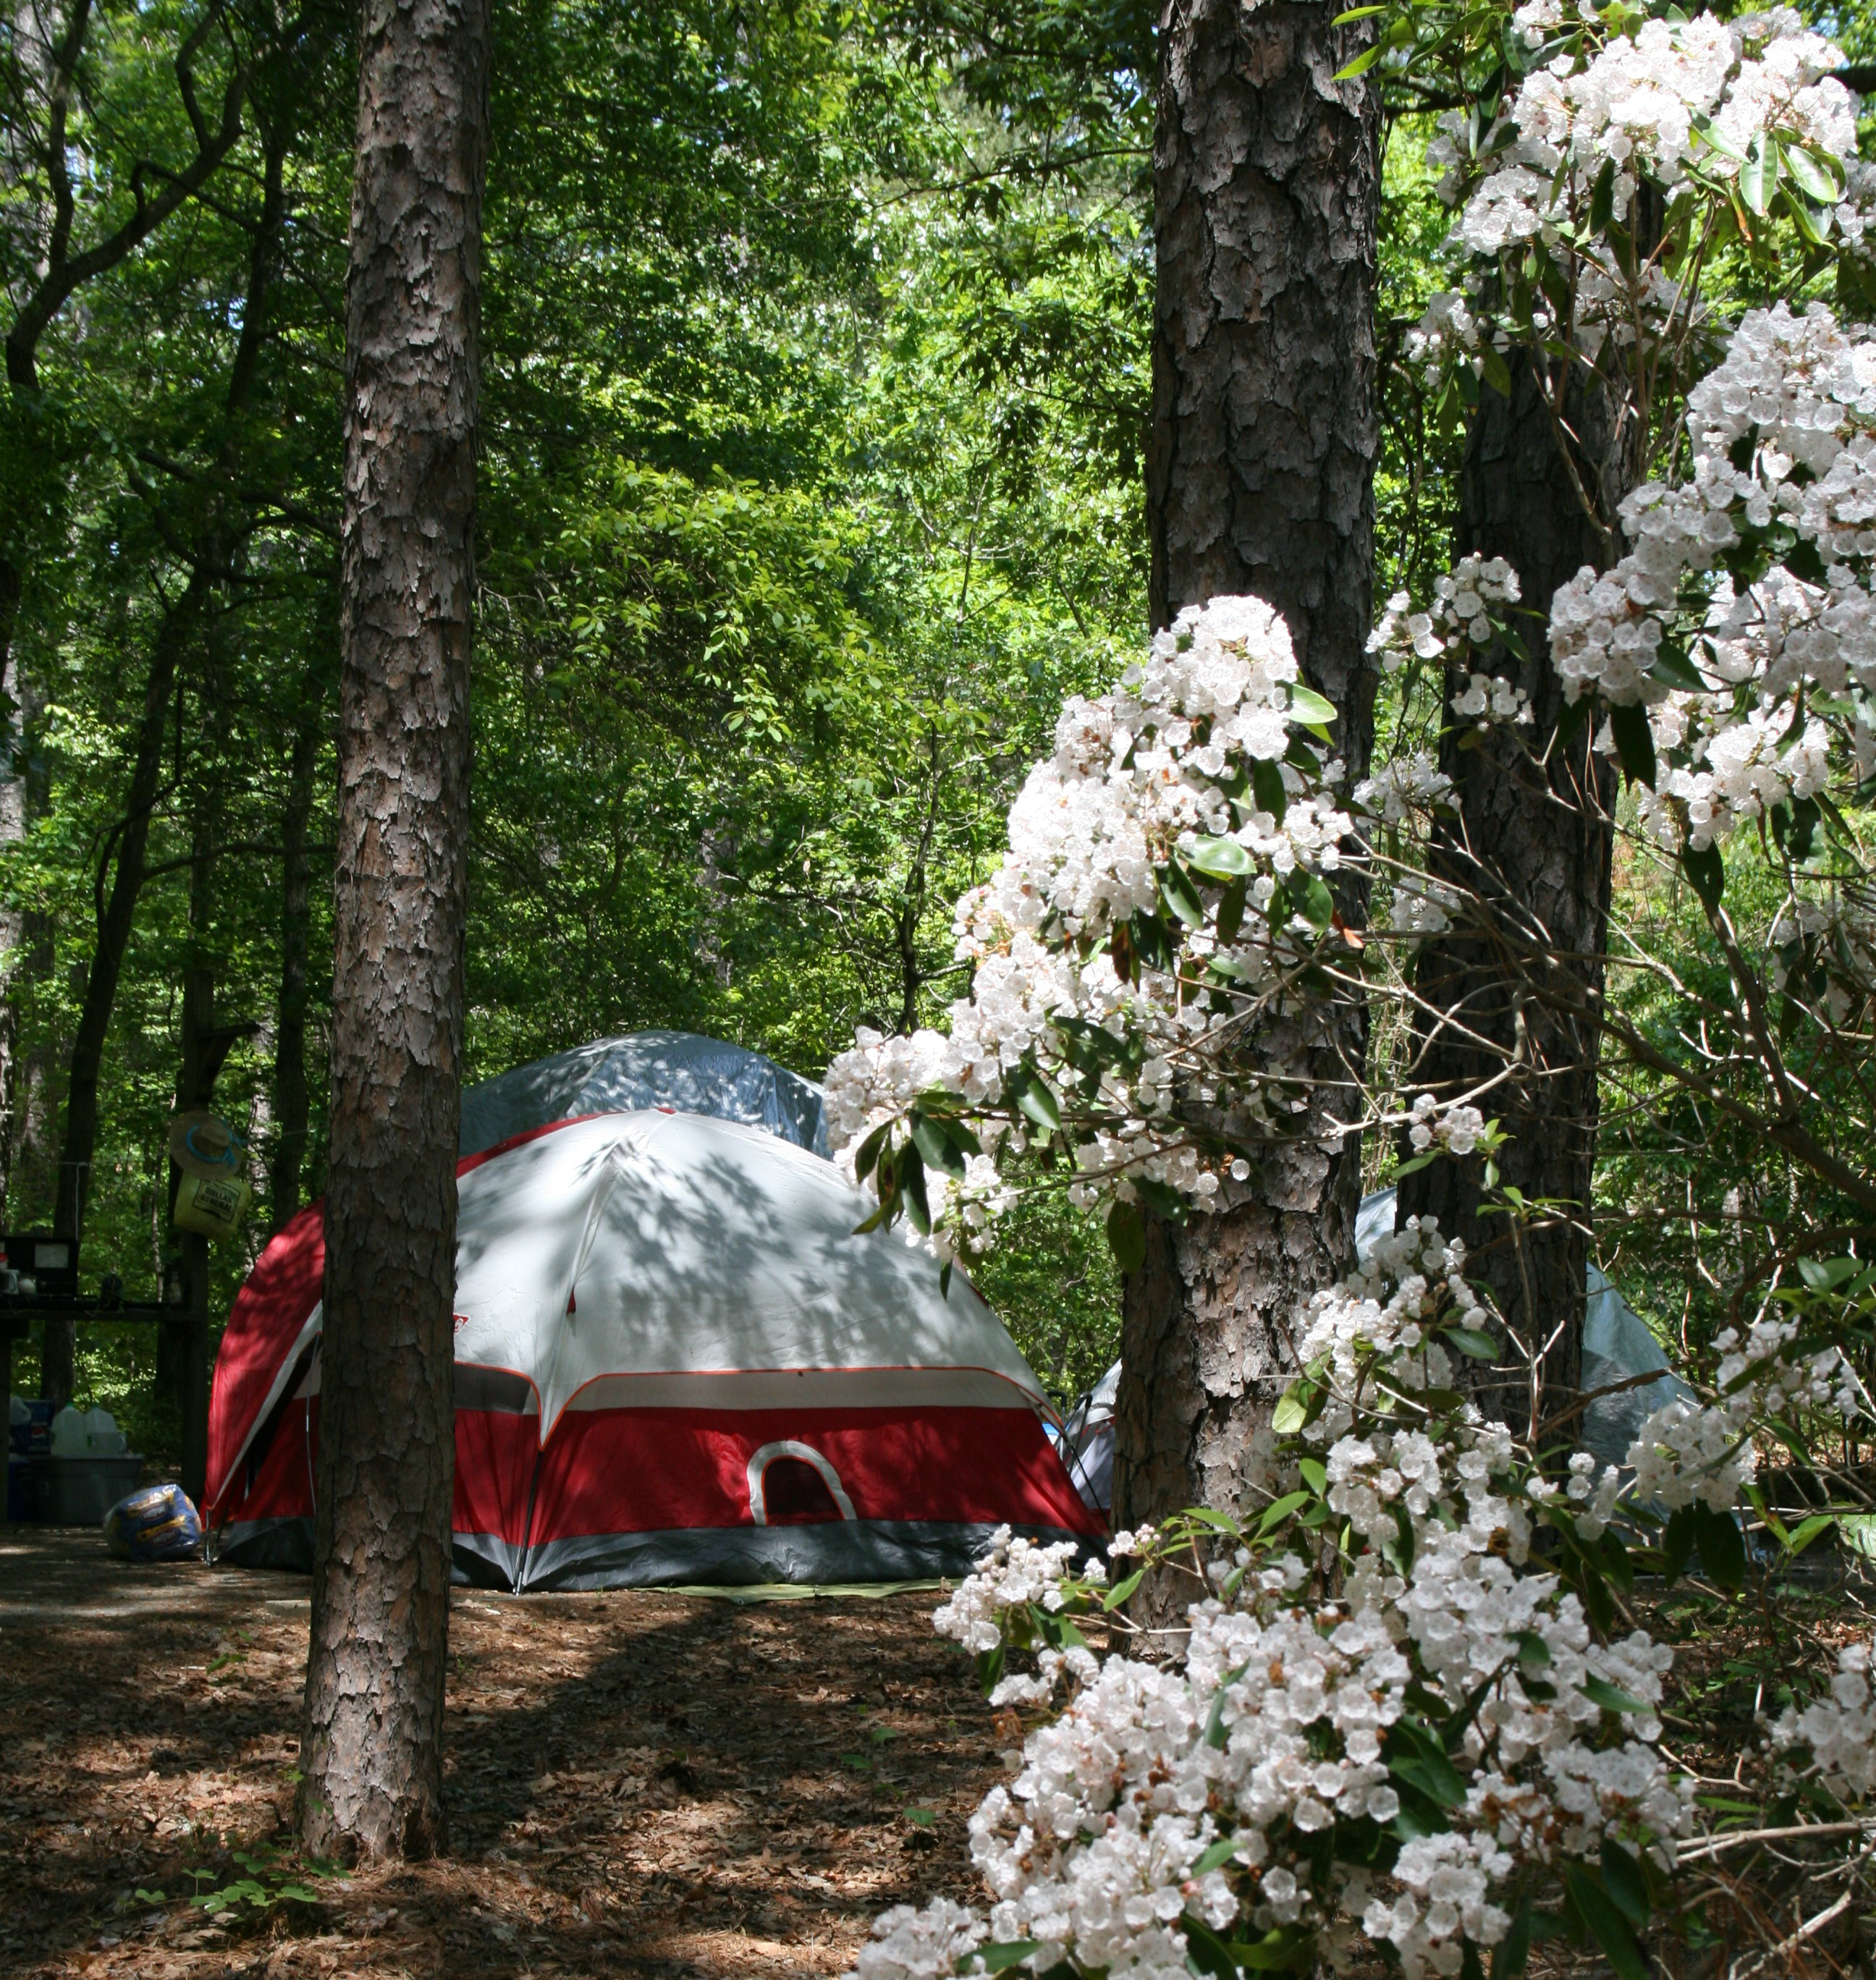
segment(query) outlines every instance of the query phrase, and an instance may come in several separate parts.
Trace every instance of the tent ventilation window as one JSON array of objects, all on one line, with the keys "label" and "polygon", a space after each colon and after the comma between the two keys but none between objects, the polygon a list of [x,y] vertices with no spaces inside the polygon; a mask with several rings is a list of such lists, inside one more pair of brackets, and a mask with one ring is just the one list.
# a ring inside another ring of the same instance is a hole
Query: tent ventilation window
[{"label": "tent ventilation window", "polygon": [[833,1466],[813,1447],[791,1440],[764,1445],[750,1458],[747,1470],[750,1512],[757,1526],[772,1526],[853,1521],[857,1515]]}]

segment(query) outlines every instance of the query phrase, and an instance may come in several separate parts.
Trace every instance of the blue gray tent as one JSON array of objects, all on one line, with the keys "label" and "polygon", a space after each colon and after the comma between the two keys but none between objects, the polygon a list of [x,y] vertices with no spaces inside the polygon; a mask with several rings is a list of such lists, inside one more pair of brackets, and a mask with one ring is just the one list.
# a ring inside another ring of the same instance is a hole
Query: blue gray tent
[{"label": "blue gray tent", "polygon": [[[1645,1418],[1675,1396],[1693,1400],[1693,1390],[1671,1370],[1668,1357],[1651,1331],[1593,1262],[1588,1267],[1582,1381],[1583,1391],[1593,1392],[1642,1374],[1661,1371],[1658,1380],[1597,1400],[1584,1413],[1584,1447],[1604,1463],[1621,1465]],[[1119,1370],[1118,1362],[1066,1414],[1060,1444],[1075,1482],[1086,1503],[1106,1511],[1111,1504],[1115,1409]],[[1365,1261],[1376,1241],[1395,1228],[1395,1192],[1390,1188],[1365,1197],[1359,1207],[1355,1234],[1357,1255]]]},{"label": "blue gray tent", "polygon": [[817,1155],[828,1153],[820,1088],[760,1055],[734,1045],[680,1032],[655,1030],[594,1041],[516,1068],[464,1092],[459,1152],[465,1157],[551,1122],[594,1115],[658,1108],[711,1116],[763,1129]]}]

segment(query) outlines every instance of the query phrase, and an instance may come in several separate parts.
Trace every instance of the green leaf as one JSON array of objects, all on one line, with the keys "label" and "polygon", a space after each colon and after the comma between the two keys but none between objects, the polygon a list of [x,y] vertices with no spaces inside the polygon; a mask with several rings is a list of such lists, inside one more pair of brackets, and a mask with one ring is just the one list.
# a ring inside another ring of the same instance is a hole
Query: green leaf
[{"label": "green leaf", "polygon": [[1695,1543],[1704,1570],[1720,1587],[1736,1592],[1744,1586],[1746,1563],[1744,1541],[1737,1523],[1729,1513],[1716,1512],[1703,1501],[1696,1500],[1691,1507]]},{"label": "green leaf", "polygon": [[1291,685],[1289,714],[1290,720],[1306,727],[1326,729],[1338,720],[1337,712],[1333,705],[1318,692],[1299,682]]},{"label": "green leaf", "polygon": [[914,1229],[922,1234],[929,1234],[932,1225],[923,1164],[916,1154],[909,1151],[902,1167],[900,1180],[906,1214]]},{"label": "green leaf", "polygon": [[1842,198],[1843,184],[1833,161],[1828,161],[1801,146],[1788,142],[1781,148],[1782,160],[1793,181],[1811,200],[1821,205],[1835,206]]},{"label": "green leaf", "polygon": [[1315,1965],[1314,1935],[1299,1934],[1289,1929],[1277,1928],[1253,1943],[1233,1942],[1229,1950],[1239,1968],[1249,1972],[1305,1971]]},{"label": "green leaf", "polygon": [[1698,849],[1689,845],[1682,850],[1679,861],[1697,896],[1710,914],[1717,912],[1725,887],[1725,870],[1723,858],[1717,845],[1711,845]]},{"label": "green leaf", "polygon": [[1219,943],[1227,945],[1235,942],[1241,929],[1248,902],[1248,888],[1242,879],[1229,883],[1224,889],[1216,914],[1216,932]]},{"label": "green leaf", "polygon": [[1818,1535],[1835,1524],[1837,1515],[1828,1513],[1810,1515],[1791,1532],[1786,1543],[1787,1552],[1793,1556],[1803,1551]]},{"label": "green leaf", "polygon": [[1232,1859],[1239,1848],[1239,1839],[1232,1835],[1219,1838],[1209,1845],[1192,1865],[1189,1874],[1194,1878],[1204,1875]]},{"label": "green leaf", "polygon": [[1201,1921],[1188,1912],[1180,1915],[1178,1922],[1187,1940],[1187,1965],[1194,1973],[1215,1980],[1236,1980],[1238,1966],[1226,1943]]},{"label": "green leaf", "polygon": [[930,1828],[934,1825],[937,1819],[936,1812],[930,1809],[915,1807],[909,1807],[903,1811],[903,1818],[920,1828]]},{"label": "green leaf", "polygon": [[1189,1207],[1178,1193],[1166,1184],[1143,1176],[1132,1175],[1127,1179],[1145,1206],[1166,1221],[1182,1224],[1189,1213]]},{"label": "green leaf", "polygon": [[1005,1078],[1005,1095],[1013,1099],[1019,1111],[1035,1124],[1053,1132],[1059,1130],[1062,1124],[1059,1107],[1052,1091],[1039,1076],[1024,1068],[1018,1068]]},{"label": "green leaf", "polygon": [[908,1118],[912,1139],[926,1164],[961,1181],[966,1174],[965,1156],[940,1125],[915,1109]]},{"label": "green leaf", "polygon": [[1286,884],[1286,891],[1295,912],[1319,933],[1330,927],[1335,911],[1333,897],[1326,885],[1318,875],[1299,872],[1291,874]]},{"label": "green leaf", "polygon": [[1258,1530],[1258,1537],[1261,1539],[1266,1536],[1286,1519],[1310,1502],[1312,1495],[1306,1491],[1297,1491],[1286,1495],[1272,1503],[1262,1514]]},{"label": "green leaf", "polygon": [[[1814,249],[1828,247],[1831,215],[1828,209],[1816,209],[1788,180],[1778,188],[1778,198],[1805,242]],[[1791,153],[1788,149],[1783,156],[1788,168],[1791,161]]]},{"label": "green leaf", "polygon": [[1519,1633],[1517,1640],[1519,1645],[1518,1660],[1521,1668],[1525,1670],[1540,1669],[1548,1666],[1554,1660],[1548,1644],[1541,1635],[1533,1630]]},{"label": "green leaf", "polygon": [[1333,26],[1340,26],[1361,19],[1380,15],[1390,11],[1387,5],[1369,5],[1349,10],[1337,15],[1330,24]]},{"label": "green leaf", "polygon": [[1608,712],[1610,727],[1623,770],[1630,779],[1653,789],[1658,773],[1652,734],[1645,708],[1636,703],[1612,706]]},{"label": "green leaf", "polygon": [[1038,1941],[1021,1941],[988,1944],[957,1959],[955,1970],[962,1975],[978,1971],[977,1962],[982,1962],[982,1971],[991,1974],[1000,1973],[1027,1959],[1039,1948]]},{"label": "green leaf", "polygon": [[1226,881],[1249,874],[1254,864],[1248,851],[1234,839],[1222,837],[1201,838],[1186,854],[1191,867],[1209,877]]},{"label": "green leaf", "polygon": [[1762,217],[1767,213],[1778,181],[1780,153],[1777,141],[1763,131],[1754,133],[1738,174],[1739,194],[1748,209],[1755,215]]},{"label": "green leaf", "polygon": [[1523,1892],[1504,1938],[1494,1950],[1489,1980],[1515,1980],[1528,1965],[1532,1935],[1532,1896],[1528,1887]]},{"label": "green leaf", "polygon": [[1636,1860],[1614,1836],[1605,1836],[1602,1845],[1601,1859],[1605,1886],[1618,1909],[1637,1930],[1646,1928],[1652,1909],[1646,1882]]},{"label": "green leaf", "polygon": [[940,1277],[941,1300],[948,1301],[949,1289],[953,1272],[955,1261],[946,1259],[942,1265]]},{"label": "green leaf", "polygon": [[1654,1708],[1595,1674],[1590,1674],[1578,1688],[1582,1694],[1605,1709],[1621,1713],[1650,1714]]},{"label": "green leaf", "polygon": [[1272,1428],[1279,1436],[1296,1434],[1306,1427],[1309,1420],[1307,1390],[1313,1390],[1314,1384],[1306,1385],[1301,1380],[1291,1384],[1279,1398],[1272,1413]]},{"label": "green leaf", "polygon": [[1159,896],[1170,913],[1190,929],[1202,927],[1206,919],[1202,902],[1190,875],[1176,859],[1169,859],[1159,874]]},{"label": "green leaf", "polygon": [[1658,649],[1655,662],[1648,670],[1650,677],[1671,688],[1690,693],[1703,693],[1708,691],[1708,684],[1684,649],[1677,644],[1665,643]]},{"label": "green leaf", "polygon": [[1601,1883],[1585,1866],[1568,1862],[1562,1867],[1566,1890],[1579,1915],[1622,1980],[1650,1980],[1650,1968],[1626,1921]]},{"label": "green leaf", "polygon": [[1605,162],[1592,185],[1589,208],[1589,225],[1592,231],[1600,234],[1608,228],[1614,215],[1614,193],[1616,166],[1612,157]]},{"label": "green leaf", "polygon": [[1288,793],[1279,765],[1272,760],[1254,759],[1250,769],[1252,793],[1258,809],[1270,815],[1280,825],[1287,810]]},{"label": "green leaf", "polygon": [[1711,118],[1700,114],[1691,120],[1693,128],[1710,147],[1736,161],[1742,161],[1745,154],[1715,125]]},{"label": "green leaf", "polygon": [[1106,1221],[1106,1231],[1116,1264],[1123,1273],[1137,1272],[1145,1263],[1146,1249],[1145,1219],[1138,1204],[1116,1200],[1110,1207]]},{"label": "green leaf", "polygon": [[894,1123],[890,1120],[880,1125],[863,1140],[855,1157],[856,1178],[863,1181],[870,1174]]},{"label": "green leaf", "polygon": [[1441,1807],[1454,1807],[1465,1802],[1466,1793],[1464,1781],[1444,1754],[1419,1753],[1389,1762],[1389,1772],[1410,1783]]},{"label": "green leaf", "polygon": [[1489,1335],[1478,1329],[1455,1325],[1443,1329],[1445,1337],[1463,1353],[1474,1358],[1487,1360],[1495,1360],[1498,1353],[1496,1344]]},{"label": "green leaf", "polygon": [[1378,42],[1336,72],[1332,80],[1337,81],[1356,78],[1363,75],[1387,51],[1388,45],[1384,40]]},{"label": "green leaf", "polygon": [[1491,342],[1482,342],[1479,353],[1482,375],[1486,383],[1502,397],[1510,398],[1512,388],[1510,374],[1503,357]]},{"label": "green leaf", "polygon": [[1798,1261],[1798,1270],[1807,1287],[1814,1292],[1826,1293],[1832,1291],[1855,1275],[1861,1268],[1861,1261],[1854,1257],[1842,1257],[1825,1261],[1805,1256]]},{"label": "green leaf", "polygon": [[1329,1486],[1326,1467],[1318,1459],[1306,1457],[1299,1461],[1299,1471],[1306,1483],[1319,1497],[1326,1495]]},{"label": "green leaf", "polygon": [[1145,1570],[1142,1568],[1133,1570],[1109,1589],[1103,1597],[1102,1607],[1105,1612],[1111,1613],[1128,1600],[1140,1585]]}]

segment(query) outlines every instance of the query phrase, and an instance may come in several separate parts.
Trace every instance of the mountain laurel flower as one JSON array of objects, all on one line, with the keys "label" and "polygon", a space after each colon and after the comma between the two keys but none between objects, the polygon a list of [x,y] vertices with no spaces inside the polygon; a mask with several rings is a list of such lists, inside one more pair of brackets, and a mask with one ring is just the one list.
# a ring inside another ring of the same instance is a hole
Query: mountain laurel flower
[{"label": "mountain laurel flower", "polygon": [[[1211,1941],[1267,1941],[1287,1964],[1345,1966],[1382,1946],[1408,1980],[1455,1974],[1505,1941],[1522,1892],[1612,1848],[1648,1853],[1665,1872],[1691,1821],[1691,1787],[1658,1753],[1659,1708],[1673,1653],[1639,1630],[1604,1642],[1557,1570],[1532,1558],[1533,1523],[1554,1500],[1585,1524],[1612,1506],[1609,1474],[1576,1463],[1561,1488],[1538,1473],[1506,1429],[1455,1400],[1445,1332],[1488,1319],[1464,1277],[1465,1251],[1429,1220],[1412,1220],[1378,1244],[1364,1270],[1316,1297],[1298,1350],[1319,1405],[1276,1418],[1248,1453],[1246,1476],[1276,1517],[1178,1518],[1113,1537],[1111,1555],[1168,1574],[1212,1546],[1180,1653],[1172,1662],[1092,1653],[1070,1632],[1105,1583],[1073,1573],[1066,1550],[1030,1548],[1006,1532],[934,1620],[940,1631],[976,1648],[1039,1644],[1033,1677],[996,1666],[994,1699],[1040,1711],[1013,1777],[990,1789],[968,1823],[983,1905],[888,1912],[858,1961],[857,1980],[934,1980],[944,1957],[964,1972],[985,1942],[1023,1972],[1179,1976],[1212,1954]],[[1850,1722],[1814,1716],[1804,1735],[1821,1766],[1845,1749]],[[1867,1656],[1834,1695],[1839,1714],[1868,1709]]]}]

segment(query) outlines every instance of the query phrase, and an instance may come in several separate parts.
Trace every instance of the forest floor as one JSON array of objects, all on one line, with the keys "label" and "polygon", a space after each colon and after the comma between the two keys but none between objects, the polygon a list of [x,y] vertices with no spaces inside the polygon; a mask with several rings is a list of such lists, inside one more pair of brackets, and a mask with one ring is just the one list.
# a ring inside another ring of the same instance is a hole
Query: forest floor
[{"label": "forest floor", "polygon": [[[0,1978],[275,1980],[290,1975],[381,1976],[837,1975],[849,1968],[872,1916],[891,1903],[974,1894],[964,1824],[1003,1763],[1000,1736],[963,1653],[932,1633],[930,1593],[754,1603],[650,1592],[511,1597],[459,1589],[453,1603],[446,1742],[451,1854],[437,1864],[304,1882],[312,1899],[275,1895],[294,1872],[268,1853],[288,1842],[308,1628],[307,1583],[285,1575],[113,1562],[95,1532],[0,1527]],[[189,1899],[228,1891],[246,1877],[266,1904],[241,1899],[216,1912]]]},{"label": "forest floor", "polygon": [[[517,1597],[455,1591],[446,1735],[451,1853],[434,1865],[311,1877],[288,1857],[308,1610],[306,1582],[283,1575],[114,1563],[95,1532],[0,1527],[0,1980],[481,1980],[634,1974],[677,1980],[844,1973],[880,1910],[939,1894],[981,1899],[967,1857],[966,1822],[1021,1733],[983,1703],[968,1658],[931,1632],[930,1593],[755,1603],[654,1591]],[[1676,1647],[1675,1693],[1664,1743],[1715,1812],[1759,1797],[1761,1729],[1808,1670],[1814,1686],[1876,1604],[1868,1575],[1814,1551],[1805,1570],[1730,1608],[1697,1586],[1638,1604],[1637,1617]],[[1769,1947],[1805,1912],[1804,1883],[1755,1859],[1703,1864],[1681,1895],[1706,1901],[1701,1943],[1663,1956],[1668,1972],[1708,1972],[1726,1944]],[[1539,1949],[1538,1980],[1574,1980],[1595,1963],[1556,1943]]]}]

